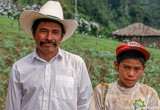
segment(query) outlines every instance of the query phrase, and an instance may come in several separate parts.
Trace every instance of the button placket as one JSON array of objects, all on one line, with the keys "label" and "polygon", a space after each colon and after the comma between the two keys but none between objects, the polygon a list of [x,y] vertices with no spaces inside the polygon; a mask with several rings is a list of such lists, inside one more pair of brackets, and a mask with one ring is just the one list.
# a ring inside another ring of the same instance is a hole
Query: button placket
[{"label": "button placket", "polygon": [[44,91],[43,104],[43,110],[47,110],[46,109],[48,110],[49,102],[49,93],[50,87],[51,73],[50,72],[51,68],[51,64],[49,63],[47,63],[45,71],[45,84]]}]

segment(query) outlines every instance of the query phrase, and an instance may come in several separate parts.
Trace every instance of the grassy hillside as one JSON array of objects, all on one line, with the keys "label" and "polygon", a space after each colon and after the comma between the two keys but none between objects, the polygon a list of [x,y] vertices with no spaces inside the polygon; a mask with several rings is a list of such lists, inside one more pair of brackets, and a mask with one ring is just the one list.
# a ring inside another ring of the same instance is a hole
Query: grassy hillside
[{"label": "grassy hillside", "polygon": [[[113,63],[115,59],[115,52],[116,48],[121,42],[104,39],[98,39],[97,47],[96,44],[96,38],[92,36],[88,36],[77,34],[75,34],[69,39],[61,44],[60,47],[68,51],[76,54],[82,57],[86,63],[87,68],[92,82],[93,88],[99,83],[101,82],[105,82],[109,83],[117,80],[118,76],[117,77],[117,73],[114,69],[114,67]],[[6,101],[6,96],[8,84],[10,72],[11,67],[13,63],[19,59],[20,59],[29,53],[32,52],[35,46],[34,41],[31,37],[27,36],[21,29],[19,36],[18,33],[18,21],[10,19],[0,16],[0,28],[1,26],[0,33],[0,81],[0,110],[4,110]],[[155,49],[147,48],[151,53],[151,59],[148,61],[147,66],[144,73],[145,73],[140,80],[140,82],[142,82],[154,88],[158,91],[159,97],[160,95],[160,69],[159,71],[160,63],[160,51]],[[75,38],[75,43],[73,43],[73,38]]]}]

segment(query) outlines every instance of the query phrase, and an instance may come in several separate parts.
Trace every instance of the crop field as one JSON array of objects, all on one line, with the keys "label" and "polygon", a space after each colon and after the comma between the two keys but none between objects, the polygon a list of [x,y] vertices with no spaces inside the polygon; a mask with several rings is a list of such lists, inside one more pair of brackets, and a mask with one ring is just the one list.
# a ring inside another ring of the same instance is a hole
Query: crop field
[{"label": "crop field", "polygon": [[[118,78],[118,74],[115,70],[114,67],[115,53],[116,47],[122,42],[120,42],[113,40],[102,39],[91,36],[87,36],[78,34],[74,34],[70,39],[61,43],[60,47],[65,50],[78,55],[82,57],[84,60],[86,64],[90,77],[93,87],[93,88],[98,84],[102,82],[110,83],[117,80]],[[8,85],[11,68],[13,63],[22,58],[28,54],[32,52],[35,47],[34,40],[30,37],[25,34],[21,29],[19,32],[18,25],[18,21],[17,21],[0,16],[0,28],[1,26],[0,33],[0,110],[4,110],[5,109],[6,101],[6,96]],[[160,68],[159,70],[160,64],[160,50],[151,48],[147,48],[151,53],[151,57],[149,61],[147,62],[145,70],[139,82],[141,82],[150,86],[157,90],[157,91],[160,97]]]}]

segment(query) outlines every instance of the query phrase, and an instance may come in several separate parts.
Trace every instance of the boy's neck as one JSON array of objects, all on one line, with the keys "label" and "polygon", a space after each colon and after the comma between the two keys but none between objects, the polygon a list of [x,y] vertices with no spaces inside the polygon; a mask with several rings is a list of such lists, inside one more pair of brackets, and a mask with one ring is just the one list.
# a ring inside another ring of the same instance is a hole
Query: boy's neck
[{"label": "boy's neck", "polygon": [[134,87],[135,83],[133,86],[126,86],[122,81],[118,80],[118,82],[117,82],[120,87],[129,88],[130,88]]}]

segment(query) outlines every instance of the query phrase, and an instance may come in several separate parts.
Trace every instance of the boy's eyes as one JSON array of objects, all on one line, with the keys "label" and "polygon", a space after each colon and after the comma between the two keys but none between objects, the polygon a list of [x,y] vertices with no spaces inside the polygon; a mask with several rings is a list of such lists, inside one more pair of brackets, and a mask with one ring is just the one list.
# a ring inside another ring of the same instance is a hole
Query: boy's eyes
[{"label": "boy's eyes", "polygon": [[[135,67],[134,70],[137,71],[141,70],[141,68],[139,67]],[[129,66],[125,66],[122,68],[129,69],[131,68]]]},{"label": "boy's eyes", "polygon": [[134,69],[136,70],[137,71],[141,70],[142,69],[138,67]]}]

